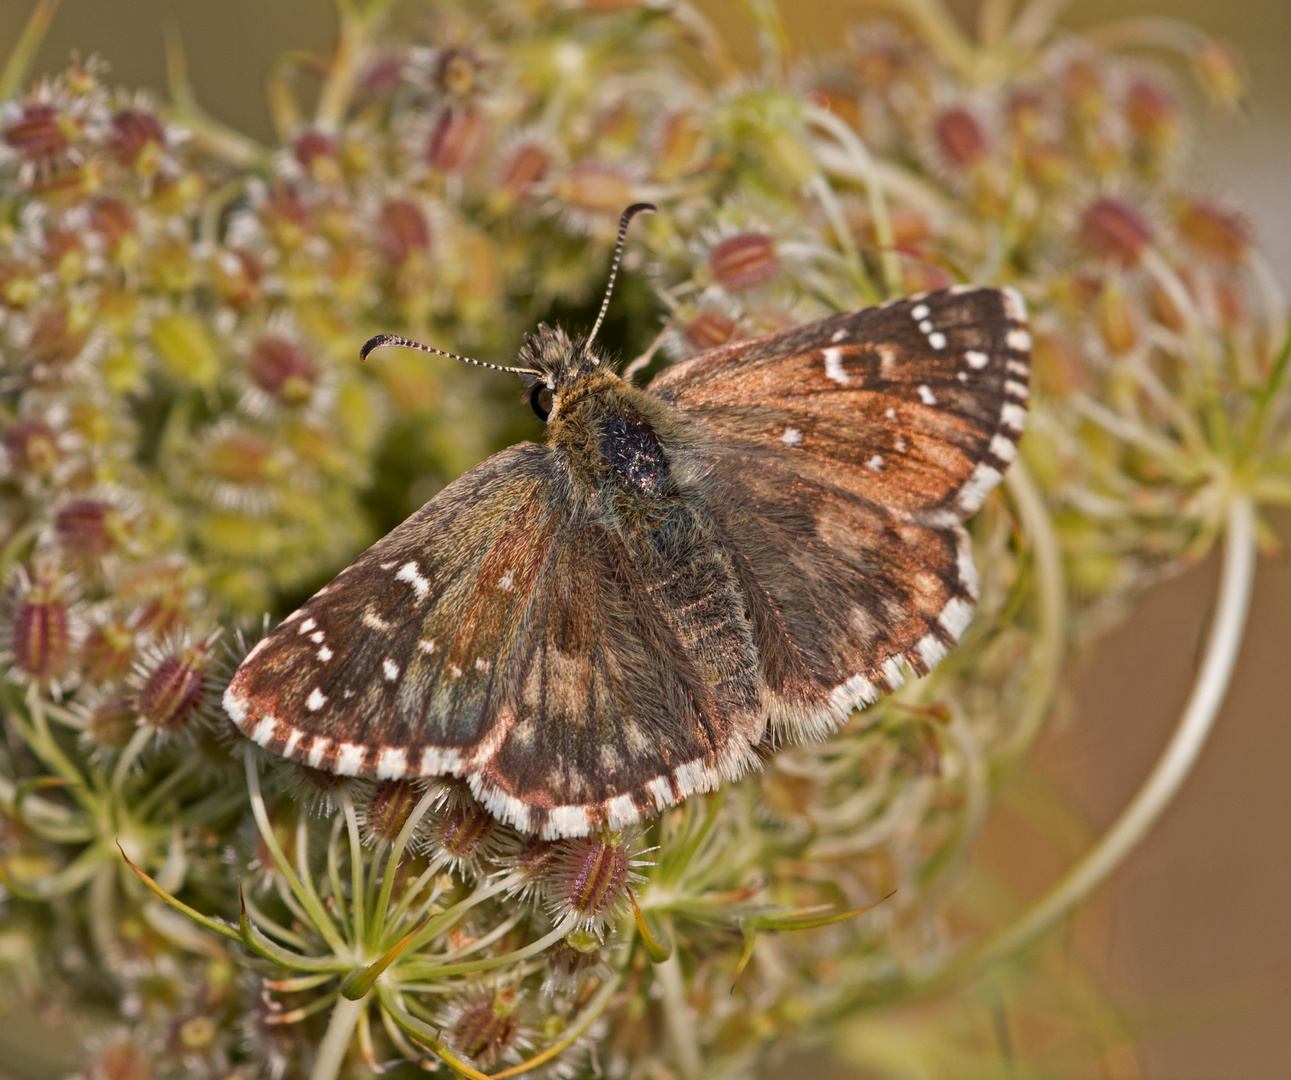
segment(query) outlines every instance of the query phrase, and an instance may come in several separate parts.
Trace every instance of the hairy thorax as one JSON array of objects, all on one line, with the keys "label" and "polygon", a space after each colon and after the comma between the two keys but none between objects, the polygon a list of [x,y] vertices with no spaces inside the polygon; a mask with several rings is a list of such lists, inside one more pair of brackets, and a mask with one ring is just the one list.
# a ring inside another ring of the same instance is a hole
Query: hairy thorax
[{"label": "hairy thorax", "polygon": [[675,422],[667,405],[609,372],[595,371],[580,375],[558,390],[548,428],[548,443],[561,455],[567,465],[571,479],[593,499],[611,504],[630,514],[662,509],[661,503],[677,494],[664,441]]}]

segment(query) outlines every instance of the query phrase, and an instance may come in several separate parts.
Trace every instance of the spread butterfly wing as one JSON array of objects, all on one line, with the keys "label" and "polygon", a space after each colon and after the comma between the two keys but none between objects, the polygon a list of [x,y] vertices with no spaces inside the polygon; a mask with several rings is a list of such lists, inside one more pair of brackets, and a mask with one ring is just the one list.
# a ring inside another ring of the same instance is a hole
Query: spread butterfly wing
[{"label": "spread butterfly wing", "polygon": [[773,724],[818,736],[832,730],[850,712],[932,668],[958,640],[970,621],[978,591],[969,537],[960,522],[978,508],[1016,455],[1027,403],[1030,338],[1021,297],[1013,291],[962,287],[914,297],[708,352],[664,371],[649,386],[710,434],[682,456],[742,579]]},{"label": "spread butterfly wing", "polygon": [[717,539],[736,566],[756,646],[767,714],[772,724],[797,736],[823,737],[838,727],[855,707],[867,705],[934,667],[960,638],[971,619],[978,591],[969,535],[961,524],[923,525],[907,521],[845,489],[798,475],[774,456],[757,449],[720,448],[692,452]]},{"label": "spread butterfly wing", "polygon": [[701,423],[725,443],[777,452],[794,472],[844,488],[913,522],[948,524],[974,513],[1015,456],[1027,413],[1030,342],[1023,298],[1015,291],[961,286],[833,317],[753,341],[737,343],[695,356],[662,372],[648,387]]},{"label": "spread butterfly wing", "polygon": [[[744,770],[762,729],[742,716],[747,732],[734,730],[733,695],[715,695],[723,672],[698,668],[667,618],[668,583],[648,578],[649,566],[635,567],[618,534],[593,521],[573,520],[561,469],[550,448],[527,444],[504,451],[467,473],[357,560],[250,651],[225,692],[224,707],[247,736],[273,752],[324,771],[382,779],[440,775],[462,776],[496,817],[548,837],[585,834],[601,824],[619,827]],[[755,670],[727,671],[728,683]],[[729,613],[718,606],[711,618],[723,622]]]}]

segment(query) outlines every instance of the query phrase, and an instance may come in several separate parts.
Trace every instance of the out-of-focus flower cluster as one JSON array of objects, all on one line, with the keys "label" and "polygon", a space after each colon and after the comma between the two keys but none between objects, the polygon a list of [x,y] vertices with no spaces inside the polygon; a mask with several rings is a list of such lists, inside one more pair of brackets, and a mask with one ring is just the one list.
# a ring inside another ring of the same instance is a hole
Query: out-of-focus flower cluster
[{"label": "out-of-focus flower cluster", "polygon": [[[769,3],[748,4],[763,50],[761,69],[740,72],[701,13],[682,2],[432,5],[416,44],[384,31],[385,4],[343,8],[341,40],[310,111],[300,103],[309,64],[285,57],[269,82],[280,146],[268,150],[208,119],[178,83],[173,106],[109,86],[95,62],[79,64],[0,105],[0,504],[5,740],[0,750],[0,965],[13,992],[36,997],[47,1014],[98,1021],[83,1055],[84,1076],[330,1077],[441,1059],[469,1075],[699,1076],[740,1073],[773,1041],[810,1035],[948,971],[959,943],[947,928],[954,884],[997,782],[1028,746],[1052,706],[1074,628],[1097,633],[1144,583],[1208,551],[1234,488],[1259,501],[1290,502],[1284,302],[1239,212],[1182,181],[1200,91],[1222,109],[1241,93],[1233,59],[1219,44],[1175,31],[1197,69],[1196,87],[1159,67],[1024,19],[988,43],[970,43],[934,4],[860,24],[837,54],[797,64]],[[1035,381],[1023,466],[973,523],[984,596],[967,640],[933,675],[859,715],[830,742],[780,751],[761,774],[628,833],[550,844],[499,826],[451,782],[356,784],[263,759],[233,735],[217,704],[242,633],[285,611],[444,482],[532,424],[496,376],[391,350],[360,368],[357,344],[386,329],[502,361],[539,317],[595,305],[619,212],[643,199],[661,211],[635,226],[616,315],[623,344],[645,348],[665,316],[653,363],[958,280],[1018,286],[1034,313]],[[1165,45],[1121,32],[1105,45]]]}]

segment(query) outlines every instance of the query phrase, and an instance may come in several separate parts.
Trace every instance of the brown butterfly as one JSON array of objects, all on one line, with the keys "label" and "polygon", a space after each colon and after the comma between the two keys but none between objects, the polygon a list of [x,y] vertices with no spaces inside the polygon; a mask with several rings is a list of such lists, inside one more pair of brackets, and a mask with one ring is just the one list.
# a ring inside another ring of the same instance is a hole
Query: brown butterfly
[{"label": "brown butterfly", "polygon": [[[591,345],[609,302],[586,339],[541,326],[519,352],[531,406],[547,422],[545,442],[514,445],[467,472],[349,566],[250,652],[225,692],[224,707],[245,734],[274,753],[337,774],[381,778],[460,776],[495,817],[550,839],[627,825],[756,768],[759,746],[773,733],[790,739],[823,737],[866,704],[932,668],[960,638],[972,615],[978,581],[963,520],[977,510],[1015,456],[1026,414],[1030,341],[1022,298],[1014,291],[960,285],[714,349],[667,368],[643,389],[620,377]],[[612,287],[627,223],[641,205],[624,212],[610,283]],[[382,335],[364,347],[412,343]]]}]

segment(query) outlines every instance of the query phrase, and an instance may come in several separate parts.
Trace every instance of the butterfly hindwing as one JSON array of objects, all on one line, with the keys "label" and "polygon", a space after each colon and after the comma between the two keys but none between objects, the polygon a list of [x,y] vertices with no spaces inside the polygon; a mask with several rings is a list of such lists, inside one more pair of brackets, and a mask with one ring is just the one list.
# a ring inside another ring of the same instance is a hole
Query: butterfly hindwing
[{"label": "butterfly hindwing", "polygon": [[1014,457],[1026,417],[1030,342],[1023,301],[1015,291],[961,286],[825,319],[756,340],[724,346],[665,369],[649,388],[705,425],[720,441],[788,453],[797,472],[850,490],[909,519],[946,524],[974,513]]}]

